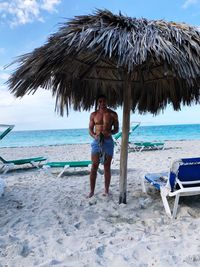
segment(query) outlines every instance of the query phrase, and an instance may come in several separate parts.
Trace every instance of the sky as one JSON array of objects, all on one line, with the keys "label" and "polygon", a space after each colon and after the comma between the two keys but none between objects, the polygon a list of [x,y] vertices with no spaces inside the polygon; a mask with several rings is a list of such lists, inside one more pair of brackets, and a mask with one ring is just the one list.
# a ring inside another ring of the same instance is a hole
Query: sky
[{"label": "sky", "polygon": [[[163,19],[169,21],[184,22],[199,27],[200,25],[200,0],[135,0],[51,0],[0,0],[0,99],[0,124],[15,124],[15,130],[59,129],[82,128],[87,128],[89,123],[89,112],[76,112],[71,110],[69,116],[65,115],[62,117],[55,112],[55,99],[53,99],[50,91],[40,89],[33,95],[29,95],[19,99],[14,98],[8,90],[6,82],[14,69],[10,67],[5,68],[19,56],[29,52],[45,43],[49,35],[57,31],[60,23],[63,23],[77,15],[92,14],[96,8],[107,9],[117,14],[121,11],[125,15],[138,18],[143,17],[149,19]],[[131,122],[139,121],[144,125],[181,124],[200,123],[200,105],[193,105],[190,107],[182,107],[181,111],[175,112],[169,105],[164,112],[156,116],[150,114],[140,115],[136,113],[131,114]],[[120,125],[122,121],[122,109],[117,109]]]}]

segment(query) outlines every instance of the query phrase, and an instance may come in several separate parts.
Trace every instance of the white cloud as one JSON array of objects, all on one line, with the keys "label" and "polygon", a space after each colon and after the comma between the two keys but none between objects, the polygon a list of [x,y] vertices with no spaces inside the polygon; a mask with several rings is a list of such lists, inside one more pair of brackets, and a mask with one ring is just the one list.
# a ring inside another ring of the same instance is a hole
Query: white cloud
[{"label": "white cloud", "polygon": [[182,6],[184,9],[187,9],[189,6],[198,4],[200,1],[198,0],[186,0]]},{"label": "white cloud", "polygon": [[[43,129],[56,129],[73,128],[77,128],[77,121],[80,122],[80,118],[84,118],[83,111],[82,113],[76,112],[74,116],[66,117],[67,116],[61,117],[54,112],[55,100],[52,96],[51,91],[39,89],[34,95],[27,95],[22,98],[16,98],[10,93],[6,87],[0,87],[0,110],[3,112],[0,112],[0,122],[3,124],[12,124],[16,125],[15,130],[20,130]],[[87,113],[86,119],[87,119],[85,124],[82,125],[87,128],[89,115]]]},{"label": "white cloud", "polygon": [[57,11],[55,9],[55,6],[59,4],[60,2],[60,0],[43,0],[43,5],[42,3],[41,8],[49,12]]},{"label": "white cloud", "polygon": [[2,87],[0,89],[0,107],[2,111],[4,107],[8,107],[8,106],[12,105],[12,104],[14,101],[15,100],[13,95],[10,94],[8,90],[4,90],[6,89]]},{"label": "white cloud", "polygon": [[7,73],[0,73],[0,80],[7,80],[8,79],[10,75]]},{"label": "white cloud", "polygon": [[10,75],[9,73],[5,71],[3,66],[0,65],[0,87],[1,85],[0,90],[4,89],[4,86],[2,87],[1,83],[3,83],[9,79]]},{"label": "white cloud", "polygon": [[61,0],[11,0],[9,1],[4,1],[0,3],[0,16],[2,20],[8,22],[12,27],[15,26],[29,23],[35,21],[43,21],[42,12],[43,11],[50,12],[54,12],[56,11],[55,7],[60,4]]}]

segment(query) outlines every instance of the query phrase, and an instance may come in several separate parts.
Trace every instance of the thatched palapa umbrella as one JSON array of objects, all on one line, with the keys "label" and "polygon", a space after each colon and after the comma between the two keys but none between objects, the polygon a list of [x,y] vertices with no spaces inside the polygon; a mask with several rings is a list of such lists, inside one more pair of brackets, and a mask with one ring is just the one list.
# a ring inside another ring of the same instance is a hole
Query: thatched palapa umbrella
[{"label": "thatched palapa umbrella", "polygon": [[17,97],[21,97],[26,94],[33,93],[39,88],[51,90],[56,99],[56,109],[63,115],[65,108],[68,114],[70,106],[77,110],[89,110],[93,107],[97,94],[103,93],[107,96],[109,107],[123,106],[122,145],[120,160],[120,190],[119,203],[126,203],[127,168],[128,146],[128,138],[130,119],[130,111],[137,110],[141,113],[148,112],[155,114],[164,109],[169,102],[175,110],[180,110],[181,104],[189,105],[200,100],[200,34],[197,28],[182,24],[160,20],[152,20],[131,18],[121,15],[115,15],[106,10],[98,10],[92,15],[78,16],[62,25],[58,31],[49,37],[47,43],[28,54],[21,56],[16,62],[20,65],[8,81],[10,90]]}]

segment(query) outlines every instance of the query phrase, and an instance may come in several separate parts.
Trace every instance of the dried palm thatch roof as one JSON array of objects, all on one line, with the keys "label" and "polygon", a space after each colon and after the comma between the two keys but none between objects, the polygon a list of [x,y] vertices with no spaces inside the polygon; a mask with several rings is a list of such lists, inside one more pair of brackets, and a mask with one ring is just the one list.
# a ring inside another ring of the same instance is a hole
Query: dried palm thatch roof
[{"label": "dried palm thatch roof", "polygon": [[56,33],[50,36],[46,43],[32,52],[19,57],[14,63],[18,62],[18,68],[8,80],[10,90],[17,97],[21,97],[26,94],[33,93],[40,87],[51,90],[56,99],[56,106],[61,114],[71,106],[76,110],[89,110],[94,104],[95,99],[98,94],[103,93],[107,95],[109,105],[113,108],[123,104],[123,95],[125,75],[128,71],[131,84],[132,110],[138,109],[142,113],[147,111],[155,114],[166,107],[171,102],[175,110],[179,110],[181,104],[189,105],[193,102],[199,102],[200,96],[200,33],[197,28],[182,24],[160,20],[152,20],[131,18],[121,15],[115,15],[107,10],[98,10],[92,15],[78,16],[62,25]]}]

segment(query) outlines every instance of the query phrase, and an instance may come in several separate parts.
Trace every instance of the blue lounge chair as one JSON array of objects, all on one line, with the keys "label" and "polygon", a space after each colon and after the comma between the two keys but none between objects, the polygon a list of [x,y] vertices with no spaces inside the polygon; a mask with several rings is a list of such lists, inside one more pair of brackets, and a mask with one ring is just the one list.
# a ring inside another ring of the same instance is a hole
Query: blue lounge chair
[{"label": "blue lounge chair", "polygon": [[[144,178],[153,186],[159,190],[160,190],[161,196],[166,213],[172,218],[175,218],[177,213],[178,204],[180,196],[196,195],[200,194],[200,158],[185,158],[178,160],[174,161],[171,167],[170,172],[160,173],[152,173],[146,174]],[[175,197],[175,200],[172,215],[167,198],[168,197]],[[144,179],[142,181],[143,191],[146,191],[144,181]]]}]

